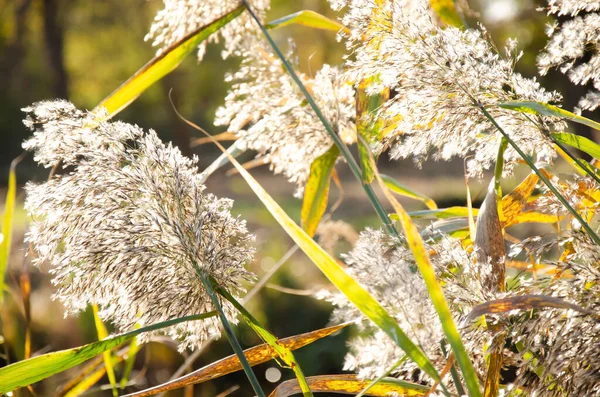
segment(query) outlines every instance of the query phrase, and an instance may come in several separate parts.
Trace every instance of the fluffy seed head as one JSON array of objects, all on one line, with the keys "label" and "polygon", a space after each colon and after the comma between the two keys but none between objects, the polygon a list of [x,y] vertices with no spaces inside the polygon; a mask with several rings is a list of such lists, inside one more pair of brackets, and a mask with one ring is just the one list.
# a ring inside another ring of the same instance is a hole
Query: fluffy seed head
[{"label": "fluffy seed head", "polygon": [[[297,194],[301,194],[313,161],[328,150],[333,144],[332,140],[281,62],[266,44],[258,40],[252,40],[253,44],[245,46],[249,49],[239,52],[245,58],[238,72],[228,75],[227,80],[233,83],[232,88],[225,99],[225,105],[217,110],[215,124],[228,126],[228,131],[236,134],[240,142],[247,148],[258,152],[258,156],[271,165],[274,173],[281,173],[298,186]],[[304,75],[300,76],[317,104],[334,129],[347,141],[355,140],[355,128],[353,119],[355,114],[354,93],[352,86],[347,84],[337,68],[325,65],[311,78]]]},{"label": "fluffy seed head", "polygon": [[[540,73],[545,74],[552,68],[558,68],[562,73],[566,74],[573,83],[581,85],[592,83],[594,89],[581,99],[579,103],[580,110],[593,110],[600,106],[600,56],[599,52],[600,12],[600,3],[596,0],[548,0],[547,14],[553,14],[557,16],[571,16],[568,20],[561,23],[555,22],[549,25],[547,29],[549,40],[544,50],[538,57],[537,61]],[[582,59],[589,55],[589,59]],[[583,16],[579,13],[588,13]]]},{"label": "fluffy seed head", "polygon": [[[164,8],[156,16],[149,32],[145,37],[146,41],[152,40],[152,45],[159,47],[158,54],[190,33],[201,27],[210,23],[242,4],[237,0],[163,0]],[[247,12],[227,24],[210,37],[208,41],[217,42],[223,39],[224,49],[222,54],[224,58],[233,53],[243,42],[244,37],[260,33],[258,26]],[[270,0],[254,0],[249,2],[261,19],[270,7]],[[206,41],[198,45],[198,60],[202,59],[206,49]]]},{"label": "fluffy seed head", "polygon": [[[68,314],[75,313],[94,303],[101,306],[100,317],[113,323],[119,331],[130,330],[136,322],[145,325],[215,310],[198,276],[202,271],[237,296],[243,289],[243,284],[254,277],[243,266],[253,257],[252,236],[248,234],[244,221],[230,215],[232,201],[206,194],[196,169],[196,160],[184,157],[177,148],[162,143],[153,131],[145,134],[139,127],[119,122],[104,122],[83,134],[79,133],[90,116],[67,106],[73,112],[64,114],[63,119],[52,119],[54,124],[71,126],[76,135],[65,139],[66,143],[77,140],[80,134],[89,139],[78,147],[78,157],[72,161],[73,170],[40,184],[29,183],[26,187],[27,196],[25,206],[34,221],[27,237],[38,254],[35,264],[49,263],[57,290],[54,296],[64,303]],[[198,345],[209,337],[219,333],[217,318],[183,323],[167,329],[169,336],[183,339],[181,349]],[[40,151],[48,151],[43,145],[50,137],[43,137],[31,146]],[[27,109],[34,114],[51,105],[42,102]],[[226,302],[222,302],[228,318],[235,319],[235,310]],[[39,124],[35,134],[43,135],[48,129]],[[63,134],[69,134],[72,130],[64,129]]]},{"label": "fluffy seed head", "polygon": [[[480,102],[526,153],[546,159],[555,155],[547,132],[564,128],[564,124],[557,119],[545,117],[531,117],[497,107],[499,103],[510,101],[529,101],[556,102],[561,99],[558,94],[545,91],[535,80],[525,78],[514,72],[514,63],[518,60],[514,40],[508,43],[506,56],[501,56],[487,38],[485,31],[473,29],[440,28],[430,15],[428,2],[387,1],[383,3],[357,0],[352,2],[346,21],[357,24],[350,27],[356,38],[354,46],[355,60],[348,63],[350,80],[358,82],[368,79],[372,80],[371,91],[375,93],[386,87],[395,91],[396,95],[382,106],[376,116],[386,124],[387,135],[381,147],[390,147],[391,158],[413,158],[418,164],[430,156],[437,160],[448,160],[456,156],[463,157],[473,154],[468,163],[469,174],[479,176],[494,164],[501,136],[475,104]],[[511,165],[520,158],[510,147],[504,156],[508,164],[504,172],[510,173]],[[363,11],[358,4],[369,4]]]}]

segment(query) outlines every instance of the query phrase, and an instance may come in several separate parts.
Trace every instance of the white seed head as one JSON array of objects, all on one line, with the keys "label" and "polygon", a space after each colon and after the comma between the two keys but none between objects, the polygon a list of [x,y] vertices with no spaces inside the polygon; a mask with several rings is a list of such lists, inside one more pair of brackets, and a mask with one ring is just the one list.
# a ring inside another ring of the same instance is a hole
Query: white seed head
[{"label": "white seed head", "polygon": [[[561,23],[557,22],[550,25],[547,31],[549,39],[544,50],[538,57],[537,62],[541,74],[545,74],[552,68],[558,68],[560,72],[566,74],[573,83],[580,85],[592,84],[594,88],[580,100],[578,111],[585,110],[593,110],[600,106],[600,56],[598,52],[600,41],[599,37],[600,27],[600,2],[596,0],[548,0],[547,14],[553,14],[557,16],[570,16],[571,18]],[[589,59],[582,59],[589,54]],[[578,15],[585,12],[585,15]]]},{"label": "white seed head", "polygon": [[[157,55],[192,32],[211,23],[218,18],[233,10],[241,4],[238,0],[163,0],[164,8],[156,16],[149,32],[145,37],[146,42],[152,40],[152,45],[160,48]],[[224,47],[222,54],[224,58],[236,51],[246,36],[260,34],[260,29],[249,13],[245,12],[221,28],[207,40],[198,46],[198,60],[202,59],[206,49],[206,43],[223,41]],[[265,13],[270,7],[270,0],[253,0],[249,2],[259,17],[263,18]]]},{"label": "white seed head", "polygon": [[[238,140],[244,147],[257,151],[259,157],[270,163],[272,170],[277,174],[281,173],[299,187],[296,195],[300,195],[310,172],[310,164],[333,145],[333,141],[303,95],[285,69],[281,62],[266,44],[258,40],[251,40],[252,44],[239,53],[244,57],[240,70],[227,77],[227,81],[232,82],[232,87],[225,100],[225,104],[216,111],[215,125],[228,126],[228,130],[238,136]],[[324,115],[336,132],[350,140],[355,139],[355,128],[353,119],[355,115],[354,91],[351,85],[346,83],[338,69],[325,64],[312,79],[302,74],[300,77]]]},{"label": "white seed head", "polygon": [[[244,220],[230,216],[232,201],[205,194],[196,167],[197,160],[184,157],[177,148],[163,144],[152,130],[145,135],[139,127],[119,122],[103,122],[89,132],[91,138],[79,148],[79,156],[71,163],[75,169],[41,184],[27,183],[25,207],[32,218],[32,225],[27,237],[37,253],[36,264],[48,263],[57,289],[55,296],[65,305],[68,314],[76,313],[92,303],[100,305],[101,319],[113,322],[119,332],[129,330],[137,323],[147,325],[193,314],[199,314],[215,310],[202,284],[198,272],[205,272],[236,297],[253,277],[243,266],[253,258],[252,236],[248,234]],[[166,329],[170,336],[182,339],[181,349],[197,346],[209,337],[219,335],[219,320],[212,319],[182,323]],[[53,119],[53,124],[75,126],[75,139],[82,124],[91,116],[82,116],[81,112],[66,113],[63,120]],[[221,301],[227,316],[235,321],[235,311],[229,303]],[[42,135],[49,129],[39,124],[35,133]],[[49,137],[38,138],[39,145],[47,141]],[[64,129],[64,135],[72,131]],[[48,150],[37,146],[36,150]]]},{"label": "white seed head", "polygon": [[[391,146],[390,154],[393,159],[412,158],[418,163],[430,157],[436,160],[448,160],[456,156],[463,157],[474,154],[468,161],[468,174],[478,176],[494,164],[501,135],[475,104],[482,104],[526,154],[550,158],[555,154],[547,132],[564,129],[564,123],[554,118],[537,116],[533,117],[516,112],[499,108],[498,104],[509,101],[529,101],[556,102],[561,99],[557,93],[547,92],[534,80],[525,78],[514,71],[514,64],[520,56],[515,51],[515,41],[509,41],[506,56],[501,56],[487,38],[485,31],[474,29],[463,30],[451,27],[441,29],[431,16],[428,2],[389,1],[377,6],[373,1],[356,1],[344,21],[357,24],[348,26],[356,37],[354,46],[355,60],[348,62],[350,81],[359,82],[370,78],[373,82],[370,89],[374,94],[384,88],[391,88],[397,94],[380,108],[377,117],[386,124],[387,135],[381,147]],[[505,155],[507,175],[511,170],[511,166],[521,157],[510,147]],[[358,7],[358,3],[369,3],[368,12]]]}]

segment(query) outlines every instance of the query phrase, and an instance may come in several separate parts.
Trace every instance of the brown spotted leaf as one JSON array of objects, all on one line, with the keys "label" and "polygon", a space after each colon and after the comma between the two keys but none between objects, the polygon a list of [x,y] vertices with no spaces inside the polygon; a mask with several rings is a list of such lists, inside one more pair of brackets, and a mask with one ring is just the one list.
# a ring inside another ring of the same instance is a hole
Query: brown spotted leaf
[{"label": "brown spotted leaf", "polygon": [[[180,388],[188,385],[200,383],[217,378],[243,369],[237,355],[231,355],[188,374],[181,377],[157,386],[141,391],[126,395],[125,397],[134,397],[148,396],[163,392]],[[333,333],[350,324],[346,323],[282,339],[279,342],[286,348],[290,350],[295,350]],[[250,365],[254,366],[278,357],[277,353],[272,347],[267,344],[262,344],[245,350],[244,353]]]},{"label": "brown spotted leaf", "polygon": [[[503,232],[498,213],[496,194],[494,187],[494,180],[492,180],[485,198],[478,213],[477,220],[474,243],[476,248],[477,261],[481,270],[485,276],[486,287],[491,291],[504,291],[505,265],[505,252]],[[483,268],[491,265],[491,269]]]},{"label": "brown spotted leaf", "polygon": [[577,305],[567,302],[562,299],[545,295],[539,295],[530,294],[524,295],[509,297],[491,301],[475,306],[467,318],[473,319],[486,314],[490,314],[505,313],[514,310],[525,310],[549,308],[568,309],[574,310],[585,314],[589,314],[598,317],[596,313]]},{"label": "brown spotted leaf", "polygon": [[[328,375],[307,377],[307,381],[310,387],[313,392],[324,392],[355,395],[360,392],[371,383],[371,380],[358,380],[357,375],[351,374],[343,375]],[[425,386],[412,383],[393,378],[384,378],[371,387],[365,395],[372,396],[424,396],[428,394],[429,388]],[[287,397],[301,392],[297,380],[293,379],[282,383],[271,393],[269,397]]]}]

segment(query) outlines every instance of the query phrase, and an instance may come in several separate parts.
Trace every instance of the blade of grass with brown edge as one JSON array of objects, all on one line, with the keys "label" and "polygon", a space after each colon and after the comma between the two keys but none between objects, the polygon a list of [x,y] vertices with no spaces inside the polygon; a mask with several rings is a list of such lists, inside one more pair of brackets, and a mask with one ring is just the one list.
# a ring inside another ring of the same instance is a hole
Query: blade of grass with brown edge
[{"label": "blade of grass with brown edge", "polygon": [[[196,384],[201,383],[241,370],[242,367],[236,355],[231,355],[181,377],[163,384],[141,391],[129,394],[123,397],[143,397],[181,388],[189,384]],[[334,333],[349,325],[349,323],[333,326],[286,338],[279,340],[282,346],[290,350],[296,350]],[[271,346],[266,343],[244,350],[244,354],[251,366],[254,366],[268,361],[277,357],[277,353],[273,350]]]},{"label": "blade of grass with brown edge", "polygon": [[[360,392],[372,382],[369,380],[359,380],[357,375],[348,374],[342,375],[325,375],[308,377],[307,380],[311,388],[316,392],[324,392],[344,394],[354,394]],[[429,393],[429,388],[425,386],[408,382],[393,378],[384,378],[370,388],[370,390],[364,395],[371,396],[386,396],[397,395],[402,397],[425,396]],[[269,397],[287,397],[298,393],[300,389],[296,380],[290,380],[282,383],[271,393]]]},{"label": "blade of grass with brown edge", "polygon": [[[439,374],[419,347],[411,341],[397,323],[373,297],[370,293],[355,280],[321,247],[296,224],[278,204],[246,170],[232,157],[228,155],[230,161],[238,170],[240,174],[269,211],[286,232],[330,281],[368,318],[384,331],[423,371],[435,380],[439,380]],[[225,154],[225,148],[216,141],[213,143]]]},{"label": "blade of grass with brown edge", "polygon": [[210,312],[202,314],[188,316],[158,323],[92,343],[78,347],[41,355],[0,368],[0,393],[7,393],[14,390],[34,383],[82,363],[105,351],[118,346],[137,335],[171,326],[182,322],[200,320],[215,316],[217,312]]}]

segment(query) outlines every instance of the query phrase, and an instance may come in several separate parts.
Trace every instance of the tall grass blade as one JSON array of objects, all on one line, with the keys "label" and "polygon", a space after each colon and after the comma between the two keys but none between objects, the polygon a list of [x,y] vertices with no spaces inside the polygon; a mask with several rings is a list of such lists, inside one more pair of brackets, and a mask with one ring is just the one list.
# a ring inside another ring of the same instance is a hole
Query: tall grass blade
[{"label": "tall grass blade", "polygon": [[386,197],[394,209],[405,234],[406,240],[426,285],[433,304],[439,317],[445,336],[453,351],[464,378],[465,383],[468,391],[468,395],[472,397],[477,397],[481,396],[481,392],[477,376],[463,343],[436,275],[420,233],[409,215],[388,189],[375,167],[375,176]]},{"label": "tall grass blade", "polygon": [[594,121],[590,119],[580,116],[556,106],[545,103],[532,101],[512,101],[498,104],[499,107],[526,113],[543,115],[557,117],[567,119],[580,124],[584,125],[600,131],[600,123]]},{"label": "tall grass blade", "polygon": [[16,205],[16,198],[17,186],[16,173],[15,169],[17,164],[20,162],[23,155],[21,155],[11,162],[9,174],[8,186],[4,209],[0,239],[0,305],[2,304],[4,295],[5,275],[9,260],[12,243],[12,237],[13,221]]},{"label": "tall grass blade", "polygon": [[[163,384],[141,391],[130,394],[123,397],[140,397],[152,395],[184,387],[188,385],[202,383],[243,369],[237,355],[232,355],[212,363],[191,373]],[[292,351],[300,348],[332,334],[349,325],[349,323],[348,323],[325,328],[282,339],[279,341],[282,346]],[[244,354],[251,366],[254,366],[268,361],[278,356],[269,344],[263,344],[244,350]]]},{"label": "tall grass blade", "polygon": [[331,175],[337,159],[339,155],[339,149],[334,144],[328,151],[314,160],[310,167],[310,173],[305,187],[301,212],[301,225],[308,235],[313,237],[327,206]]},{"label": "tall grass blade", "polygon": [[261,324],[258,321],[251,313],[246,310],[244,306],[239,303],[230,293],[216,284],[215,290],[231,303],[242,315],[247,323],[257,334],[265,342],[274,350],[282,361],[293,370],[295,374],[303,395],[307,397],[313,396],[300,366],[296,360],[291,350],[282,345],[280,341]]},{"label": "tall grass blade", "polygon": [[404,185],[395,179],[389,176],[382,174],[380,174],[383,181],[386,186],[392,191],[400,195],[421,201],[431,210],[437,210],[438,208],[435,201],[425,195],[415,191],[408,187]]},{"label": "tall grass blade", "polygon": [[151,60],[99,104],[95,110],[103,108],[107,109],[110,117],[114,116],[126,107],[148,88],[175,69],[183,60],[188,55],[204,40],[241,14],[244,9],[243,5],[238,7],[222,16],[211,23],[197,29]]},{"label": "tall grass blade", "polygon": [[[439,375],[429,360],[418,346],[414,344],[400,328],[397,323],[373,297],[373,296],[348,274],[342,267],[290,218],[287,214],[279,205],[262,187],[234,158],[230,156],[230,161],[234,165],[256,195],[286,232],[330,281],[368,318],[383,330],[421,369],[435,380],[439,380]],[[226,151],[217,141],[213,142],[224,152]]]},{"label": "tall grass blade", "polygon": [[576,134],[570,133],[562,132],[560,133],[551,133],[552,137],[557,141],[568,145],[578,149],[588,154],[597,159],[600,159],[600,145],[585,137]]},{"label": "tall grass blade", "polygon": [[[108,377],[111,387],[113,396],[115,397],[118,396],[117,385],[115,373],[113,363],[113,357],[111,351],[107,350],[108,351],[103,352],[103,356],[106,373]],[[98,340],[100,341],[107,338],[109,334],[104,324],[100,318],[98,313],[99,309],[97,304],[93,304],[92,307],[93,314]]]},{"label": "tall grass blade", "polygon": [[216,309],[229,342],[239,360],[246,375],[254,391],[258,397],[264,397],[265,395],[252,369],[243,353],[241,346],[234,334],[230,324],[224,312],[214,289],[213,284],[206,274],[201,270],[199,266],[195,263],[196,270],[201,279],[203,285],[210,298],[213,305]]},{"label": "tall grass blade", "polygon": [[312,10],[302,10],[267,23],[264,25],[268,29],[273,29],[295,24],[317,29],[328,30],[336,32],[346,29],[343,25],[336,21],[326,17]]},{"label": "tall grass blade", "polygon": [[171,326],[182,322],[200,320],[215,316],[217,312],[210,312],[202,314],[188,316],[154,324],[100,341],[74,348],[37,356],[27,360],[20,361],[0,369],[0,393],[7,393],[18,388],[29,385],[82,363],[109,349],[116,347],[137,335]]}]

